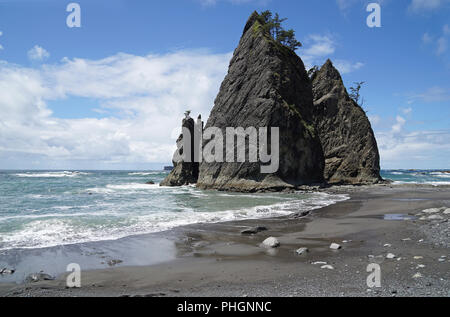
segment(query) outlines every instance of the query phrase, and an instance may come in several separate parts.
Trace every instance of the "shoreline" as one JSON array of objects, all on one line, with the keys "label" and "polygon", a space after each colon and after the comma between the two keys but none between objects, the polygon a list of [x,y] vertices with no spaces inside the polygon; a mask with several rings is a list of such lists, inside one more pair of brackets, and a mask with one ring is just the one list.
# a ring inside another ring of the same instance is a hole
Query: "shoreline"
[{"label": "shoreline", "polygon": [[[173,253],[164,261],[142,266],[130,265],[133,255],[124,260],[124,267],[120,264],[104,269],[82,271],[82,287],[78,289],[65,289],[65,273],[53,281],[45,281],[29,284],[14,284],[0,283],[0,296],[335,296],[393,296],[450,296],[448,217],[440,220],[424,221],[417,220],[421,210],[445,206],[450,208],[450,187],[441,187],[417,185],[373,185],[359,187],[349,186],[333,187],[322,191],[329,194],[349,194],[351,199],[316,210],[303,218],[288,217],[190,225],[173,229],[163,237],[169,243],[162,246],[149,236],[141,237],[138,252],[163,256],[173,243]],[[366,266],[374,261],[382,265],[383,279],[382,288],[368,292]],[[267,250],[258,245],[269,236],[277,237],[281,244],[280,248]],[[249,236],[240,234],[244,228],[264,225],[270,230]],[[412,215],[416,220],[397,221],[384,219],[388,215]],[[335,270],[324,270],[312,262],[327,262]],[[300,256],[294,253],[299,247],[306,247],[311,251],[307,254]],[[440,230],[421,228],[438,223],[445,235],[439,236]],[[343,248],[337,251],[330,250],[329,245],[333,242],[341,244]],[[389,260],[384,257],[389,252],[397,255],[395,260]],[[421,272],[421,279],[412,277]],[[137,242],[130,238],[129,243]],[[440,237],[434,239],[433,234]]]}]

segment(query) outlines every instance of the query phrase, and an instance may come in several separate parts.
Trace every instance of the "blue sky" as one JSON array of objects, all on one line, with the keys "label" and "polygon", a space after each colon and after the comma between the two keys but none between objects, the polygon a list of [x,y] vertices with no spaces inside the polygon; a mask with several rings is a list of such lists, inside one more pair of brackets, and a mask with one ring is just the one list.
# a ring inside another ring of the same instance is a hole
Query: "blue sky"
[{"label": "blue sky", "polygon": [[369,28],[366,24],[368,0],[326,0],[322,1],[280,0],[185,0],[162,1],[124,0],[98,0],[76,1],[81,6],[81,28],[67,28],[66,23],[66,6],[72,1],[56,0],[0,0],[0,169],[150,169],[170,161],[180,119],[186,107],[205,116],[209,114],[233,51],[237,46],[244,24],[252,11],[269,9],[287,18],[286,26],[296,30],[298,39],[305,45],[297,51],[307,66],[320,65],[329,57],[342,72],[347,87],[356,81],[366,81],[363,91],[365,106],[377,136],[382,160],[382,168],[450,168],[450,0],[380,0],[382,28]]}]

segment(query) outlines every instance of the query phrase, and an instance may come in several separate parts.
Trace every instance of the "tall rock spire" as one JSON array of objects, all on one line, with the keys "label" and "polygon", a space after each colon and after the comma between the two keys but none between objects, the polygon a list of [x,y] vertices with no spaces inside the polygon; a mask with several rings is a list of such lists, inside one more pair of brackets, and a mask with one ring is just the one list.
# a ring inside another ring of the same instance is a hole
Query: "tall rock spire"
[{"label": "tall rock spire", "polygon": [[324,178],[331,184],[355,184],[376,183],[380,181],[380,157],[375,136],[365,112],[354,100],[350,98],[338,70],[334,67],[331,61],[327,60],[320,70],[312,76],[312,86],[314,97],[314,117],[316,128],[320,137],[325,157],[325,167]]},{"label": "tall rock spire", "polygon": [[221,129],[224,136],[226,127],[243,128],[279,127],[280,141],[279,170],[270,174],[261,173],[261,163],[208,163],[204,162],[200,164],[200,171],[197,185],[201,188],[211,189],[245,191],[278,190],[308,184],[315,184],[323,182],[324,159],[320,140],[314,126],[312,113],[313,107],[313,100],[311,84],[302,61],[292,50],[276,42],[264,28],[264,21],[255,11],[249,19],[244,29],[244,33],[230,63],[228,74],[222,84],[213,109],[205,128],[214,127]]}]

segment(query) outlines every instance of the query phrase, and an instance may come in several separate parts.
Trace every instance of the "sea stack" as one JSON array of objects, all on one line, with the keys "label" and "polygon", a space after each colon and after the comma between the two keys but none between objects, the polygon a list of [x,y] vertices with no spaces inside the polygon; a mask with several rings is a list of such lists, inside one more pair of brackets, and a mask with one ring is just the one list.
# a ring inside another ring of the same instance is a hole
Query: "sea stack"
[{"label": "sea stack", "polygon": [[199,171],[199,163],[195,162],[194,155],[195,148],[194,131],[197,127],[194,120],[188,115],[182,120],[182,128],[187,130],[191,139],[189,143],[191,147],[190,151],[185,153],[189,156],[189,160],[184,160],[183,155],[185,150],[184,145],[183,132],[177,140],[177,148],[172,159],[174,168],[166,178],[160,185],[163,186],[180,186],[194,184],[197,182]]},{"label": "sea stack", "polygon": [[376,140],[369,120],[365,112],[349,95],[344,85],[340,74],[331,61],[327,60],[320,70],[312,75],[312,86],[314,98],[314,117],[315,125],[320,137],[325,158],[325,165],[324,178],[330,184],[372,184],[381,181],[380,172],[380,158]]},{"label": "sea stack", "polygon": [[200,188],[246,192],[261,191],[276,191],[303,185],[319,184],[323,182],[324,159],[319,137],[313,123],[313,100],[311,84],[303,63],[294,51],[274,40],[264,27],[264,19],[255,11],[246,24],[242,37],[230,63],[228,74],[224,80],[205,128],[214,127],[221,129],[224,136],[227,127],[244,128],[279,127],[279,169],[275,172],[268,174],[261,173],[261,163],[229,163],[225,162],[201,163],[197,186]]}]

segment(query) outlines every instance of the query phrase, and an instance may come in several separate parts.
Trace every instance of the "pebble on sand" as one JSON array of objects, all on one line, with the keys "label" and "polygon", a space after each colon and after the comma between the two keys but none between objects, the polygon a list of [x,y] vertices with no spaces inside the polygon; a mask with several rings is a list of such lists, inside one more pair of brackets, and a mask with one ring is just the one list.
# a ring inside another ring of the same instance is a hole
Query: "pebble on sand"
[{"label": "pebble on sand", "polygon": [[2,268],[4,269],[0,269],[0,275],[9,275],[14,274],[15,270],[14,269]]},{"label": "pebble on sand", "polygon": [[337,244],[338,243],[333,243],[330,245],[330,249],[337,250],[341,249],[342,248],[341,245]]},{"label": "pebble on sand", "polygon": [[442,210],[446,208],[444,207],[442,208],[432,208],[424,210],[422,212],[427,214],[438,213],[442,211],[444,211]]},{"label": "pebble on sand", "polygon": [[263,241],[262,245],[265,247],[272,248],[276,248],[280,246],[280,242],[275,238],[274,237],[270,237]]},{"label": "pebble on sand", "polygon": [[309,251],[309,249],[305,247],[301,247],[303,248],[298,248],[300,249],[296,250],[296,252],[298,255],[302,255],[308,253]]},{"label": "pebble on sand", "polygon": [[334,270],[334,267],[330,265],[324,265],[320,267],[322,268],[320,269],[325,269]]},{"label": "pebble on sand", "polygon": [[420,273],[417,273],[412,277],[416,279],[418,278],[422,278],[424,276]]}]

